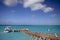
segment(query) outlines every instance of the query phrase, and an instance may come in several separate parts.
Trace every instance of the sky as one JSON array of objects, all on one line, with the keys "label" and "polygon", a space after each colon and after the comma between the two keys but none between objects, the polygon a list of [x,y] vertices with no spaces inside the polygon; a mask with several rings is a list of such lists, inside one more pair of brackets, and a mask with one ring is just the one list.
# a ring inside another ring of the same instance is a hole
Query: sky
[{"label": "sky", "polygon": [[21,25],[19,24],[26,25],[60,25],[60,0],[0,0],[0,26],[1,24],[6,25],[4,24],[11,25]]}]

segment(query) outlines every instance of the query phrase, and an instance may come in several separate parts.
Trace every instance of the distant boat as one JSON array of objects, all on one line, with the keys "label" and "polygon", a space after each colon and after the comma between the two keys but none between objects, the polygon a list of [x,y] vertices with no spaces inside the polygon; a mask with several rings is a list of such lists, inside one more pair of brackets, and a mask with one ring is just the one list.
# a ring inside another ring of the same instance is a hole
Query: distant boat
[{"label": "distant boat", "polygon": [[4,32],[6,32],[7,33],[11,31],[12,30],[8,27],[7,26],[4,30]]},{"label": "distant boat", "polygon": [[50,29],[47,30],[50,31]]}]

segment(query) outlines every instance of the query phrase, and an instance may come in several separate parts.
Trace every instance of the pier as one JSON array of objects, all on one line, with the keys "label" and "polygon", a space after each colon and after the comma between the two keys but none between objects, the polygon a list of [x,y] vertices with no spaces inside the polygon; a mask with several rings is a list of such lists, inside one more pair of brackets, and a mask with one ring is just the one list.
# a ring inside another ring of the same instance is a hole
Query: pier
[{"label": "pier", "polygon": [[30,36],[35,39],[32,40],[60,40],[60,37],[56,37],[55,35],[48,34],[44,34],[35,32],[31,32],[28,30],[21,30],[19,31]]},{"label": "pier", "polygon": [[60,37],[59,37],[55,35],[47,34],[43,33],[45,34],[42,33],[32,32],[27,29],[22,29],[18,30],[14,29],[10,32],[20,32],[24,34],[28,35],[34,39],[32,40],[60,40]]}]

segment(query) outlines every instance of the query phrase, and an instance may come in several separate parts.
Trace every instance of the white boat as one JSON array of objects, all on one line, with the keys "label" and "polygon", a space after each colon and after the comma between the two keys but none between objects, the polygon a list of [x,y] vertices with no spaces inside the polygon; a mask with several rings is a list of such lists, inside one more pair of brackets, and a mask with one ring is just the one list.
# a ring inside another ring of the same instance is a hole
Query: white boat
[{"label": "white boat", "polygon": [[5,32],[7,33],[11,31],[9,27],[8,27],[4,29],[4,33]]}]

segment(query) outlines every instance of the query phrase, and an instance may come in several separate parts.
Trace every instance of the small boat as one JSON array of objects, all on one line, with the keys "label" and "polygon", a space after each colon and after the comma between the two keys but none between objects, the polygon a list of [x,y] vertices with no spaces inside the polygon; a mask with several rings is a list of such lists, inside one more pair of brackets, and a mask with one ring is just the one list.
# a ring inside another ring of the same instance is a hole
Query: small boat
[{"label": "small boat", "polygon": [[18,30],[14,29],[13,28],[13,32],[18,32]]},{"label": "small boat", "polygon": [[4,30],[4,32],[6,32],[7,33],[11,31],[12,30],[8,27],[7,26]]}]

